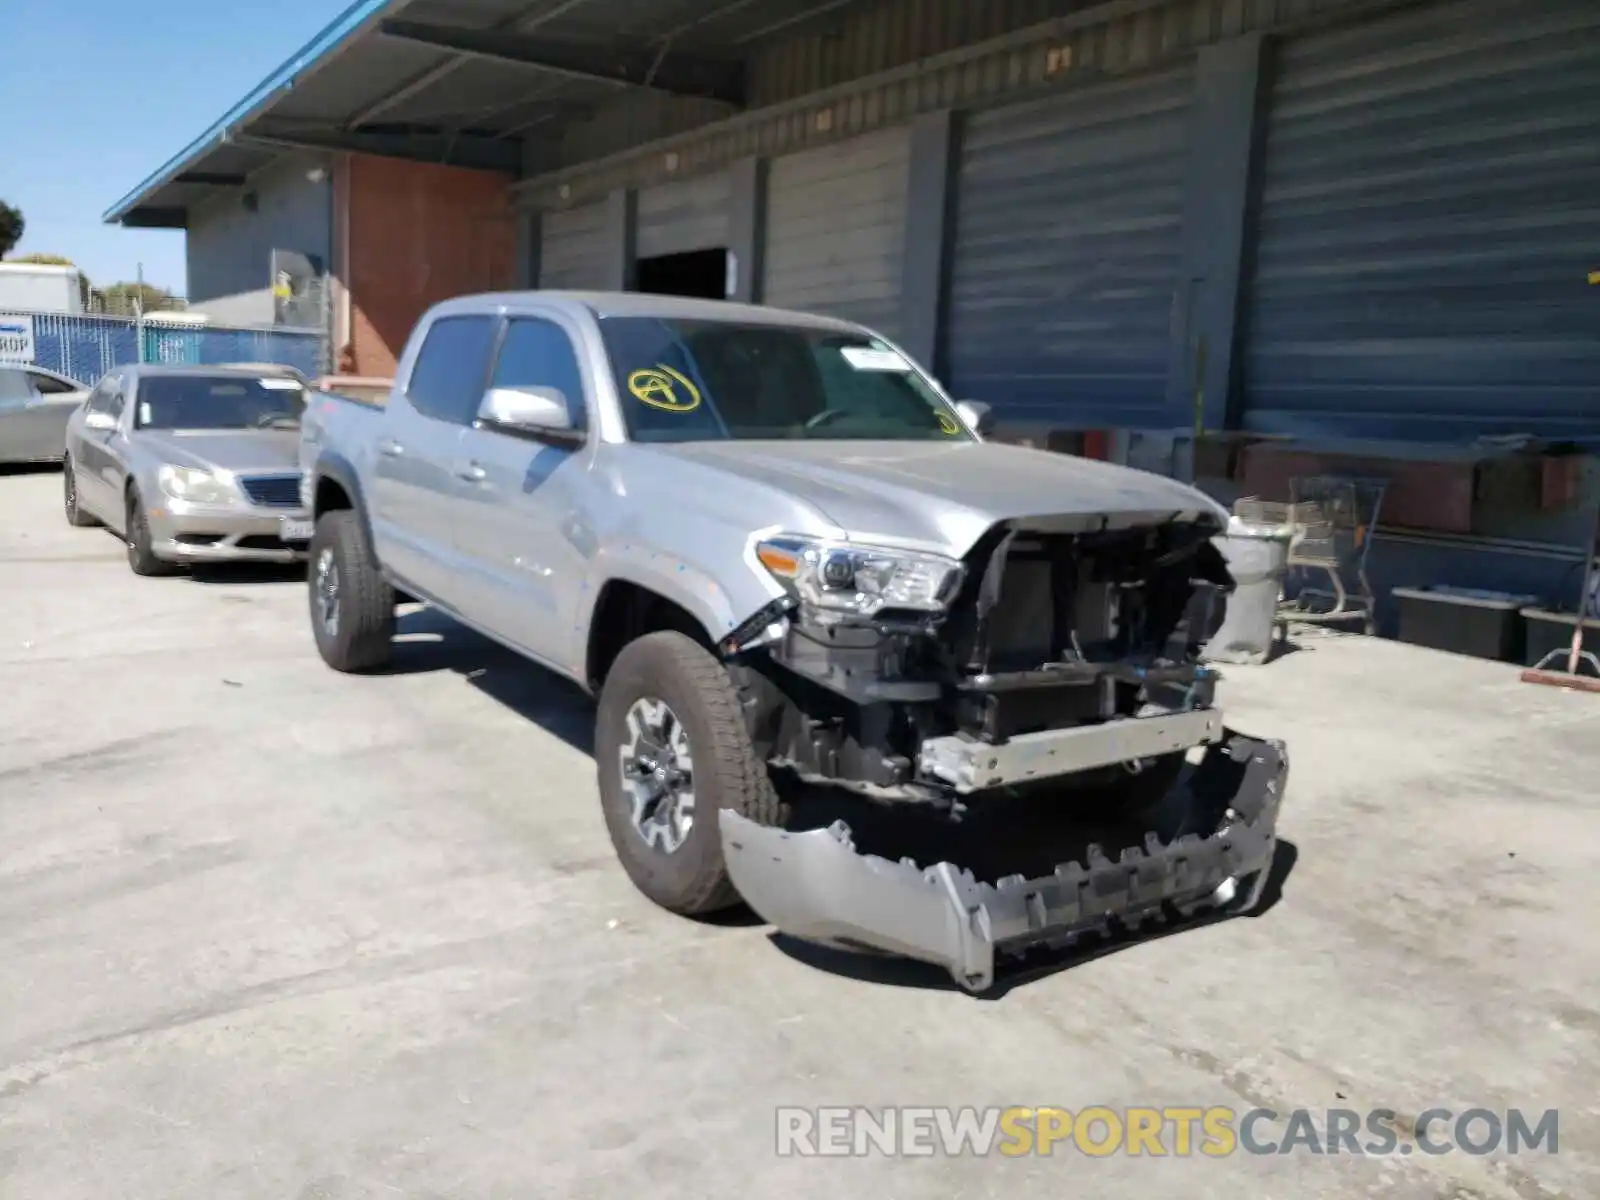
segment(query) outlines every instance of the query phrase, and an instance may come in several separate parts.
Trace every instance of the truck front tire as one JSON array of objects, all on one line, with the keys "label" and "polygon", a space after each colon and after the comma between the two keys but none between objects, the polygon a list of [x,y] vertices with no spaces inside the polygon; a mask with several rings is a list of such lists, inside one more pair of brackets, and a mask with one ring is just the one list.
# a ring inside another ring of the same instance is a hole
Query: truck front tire
[{"label": "truck front tire", "polygon": [[393,590],[381,575],[357,513],[346,509],[325,512],[317,520],[309,550],[308,595],[311,621],[317,649],[324,662],[335,670],[350,673],[372,670],[387,663],[395,630],[395,600]]},{"label": "truck front tire", "polygon": [[756,756],[741,714],[738,692],[722,665],[696,641],[678,632],[656,632],[626,645],[610,669],[601,692],[597,715],[595,753],[603,814],[616,852],[637,889],[661,907],[685,915],[703,915],[730,907],[739,902],[724,863],[718,817],[724,807],[765,825],[781,825],[788,817],[764,765]]}]

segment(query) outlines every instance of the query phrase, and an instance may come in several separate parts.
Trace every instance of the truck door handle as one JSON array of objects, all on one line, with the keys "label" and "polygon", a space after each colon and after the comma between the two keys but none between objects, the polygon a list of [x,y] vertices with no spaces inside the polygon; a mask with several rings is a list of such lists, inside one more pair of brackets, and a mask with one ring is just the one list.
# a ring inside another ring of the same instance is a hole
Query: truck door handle
[{"label": "truck door handle", "polygon": [[389,438],[380,441],[378,447],[380,453],[388,457],[399,457],[404,453],[403,448],[399,442]]},{"label": "truck door handle", "polygon": [[457,477],[468,482],[482,482],[486,477],[487,473],[483,467],[476,463],[471,463],[457,470]]}]

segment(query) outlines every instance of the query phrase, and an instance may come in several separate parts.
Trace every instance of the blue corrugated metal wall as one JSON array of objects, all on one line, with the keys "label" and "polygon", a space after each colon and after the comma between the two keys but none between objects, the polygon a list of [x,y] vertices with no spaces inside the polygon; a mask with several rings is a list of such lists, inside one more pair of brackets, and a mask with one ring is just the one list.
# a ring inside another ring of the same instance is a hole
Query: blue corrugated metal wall
[{"label": "blue corrugated metal wall", "polygon": [[146,327],[146,361],[221,364],[239,362],[269,362],[291,366],[312,377],[322,373],[320,336],[312,333],[267,329],[237,329],[210,327],[199,329],[158,329]]},{"label": "blue corrugated metal wall", "polygon": [[947,329],[950,386],[960,395],[990,402],[1003,420],[1085,428],[1171,426],[1165,399],[1173,300],[1180,271],[1186,129],[1194,91],[1191,67],[974,115],[963,131],[956,199],[956,232]]},{"label": "blue corrugated metal wall", "polygon": [[[1201,47],[1254,31],[1277,32],[1410,0],[856,0],[830,6],[828,16],[753,47],[748,71],[749,103],[738,116],[714,102],[626,93],[565,130],[559,154],[530,153],[527,176],[512,189],[520,202],[538,211],[558,211],[599,199],[620,188],[649,186],[670,177],[685,178],[753,156],[772,159],[910,121],[918,115],[947,110],[973,110],[1024,102],[1045,91],[1058,92],[1176,66]],[[673,171],[667,168],[668,151],[677,156]]]},{"label": "blue corrugated metal wall", "polygon": [[728,244],[731,200],[731,177],[726,170],[688,180],[665,183],[639,190],[637,206],[636,255],[641,258],[697,250],[721,248]]},{"label": "blue corrugated metal wall", "polygon": [[772,306],[821,312],[858,321],[893,339],[898,336],[910,157],[910,127],[903,126],[773,160],[769,173],[763,299]]},{"label": "blue corrugated metal wall", "polygon": [[[151,323],[144,330],[144,361],[179,363],[273,362],[293,366],[311,377],[322,373],[323,337],[317,332],[270,329],[159,327]],[[90,385],[113,367],[141,361],[139,341],[135,321],[123,318],[32,313],[35,364]]]},{"label": "blue corrugated metal wall", "polygon": [[106,317],[69,316],[58,314],[32,314],[34,337],[34,362],[38,366],[55,371],[86,384],[92,384],[114,366],[138,361],[138,346],[135,324],[132,320]]},{"label": "blue corrugated metal wall", "polygon": [[1595,0],[1458,0],[1371,23],[1290,41],[1281,49],[1270,101],[1255,268],[1248,292],[1245,424],[1252,429],[1295,434],[1458,442],[1482,435],[1524,432],[1600,442],[1600,289],[1586,285],[1586,273],[1600,268],[1600,3]]},{"label": "blue corrugated metal wall", "polygon": [[539,286],[550,289],[568,289],[601,288],[608,286],[608,265],[610,258],[606,204],[599,202],[572,209],[546,213],[543,218]]}]

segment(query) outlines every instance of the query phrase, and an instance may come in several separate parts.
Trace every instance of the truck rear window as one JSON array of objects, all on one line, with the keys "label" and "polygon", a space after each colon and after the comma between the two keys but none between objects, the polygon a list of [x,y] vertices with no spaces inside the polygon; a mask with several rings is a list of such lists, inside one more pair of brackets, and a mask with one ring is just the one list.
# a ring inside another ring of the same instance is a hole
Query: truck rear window
[{"label": "truck rear window", "polygon": [[890,346],[865,336],[824,329],[740,322],[609,316],[600,322],[631,439],[642,443],[710,440],[833,439],[944,440],[972,438],[952,407]]}]

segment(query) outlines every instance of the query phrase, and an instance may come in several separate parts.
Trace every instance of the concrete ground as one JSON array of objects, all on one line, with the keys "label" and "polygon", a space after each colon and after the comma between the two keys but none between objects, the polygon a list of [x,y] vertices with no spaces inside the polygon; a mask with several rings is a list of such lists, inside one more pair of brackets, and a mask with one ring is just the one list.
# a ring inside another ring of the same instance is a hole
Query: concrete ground
[{"label": "concrete ground", "polygon": [[[1083,1196],[1521,1198],[1600,1195],[1600,788],[1600,699],[1521,685],[1510,668],[1361,639],[1319,639],[1267,668],[1229,670],[1223,698],[1243,730],[1288,739],[1294,767],[1283,833],[1297,853],[1271,910],[1060,965],[983,1000],[953,990],[938,971],[803,952],[752,921],[694,925],[644,903],[616,865],[599,816],[582,699],[475,638],[422,620],[387,677],[343,678],[319,664],[306,625],[303,583],[280,572],[135,579],[110,535],[63,524],[57,473],[0,475],[0,1196],[22,1198],[797,1196],[908,1198]],[[1558,1155],[1127,1157],[794,1159],[775,1156],[775,1105],[895,1105],[1340,1107],[1560,1111]]]}]

